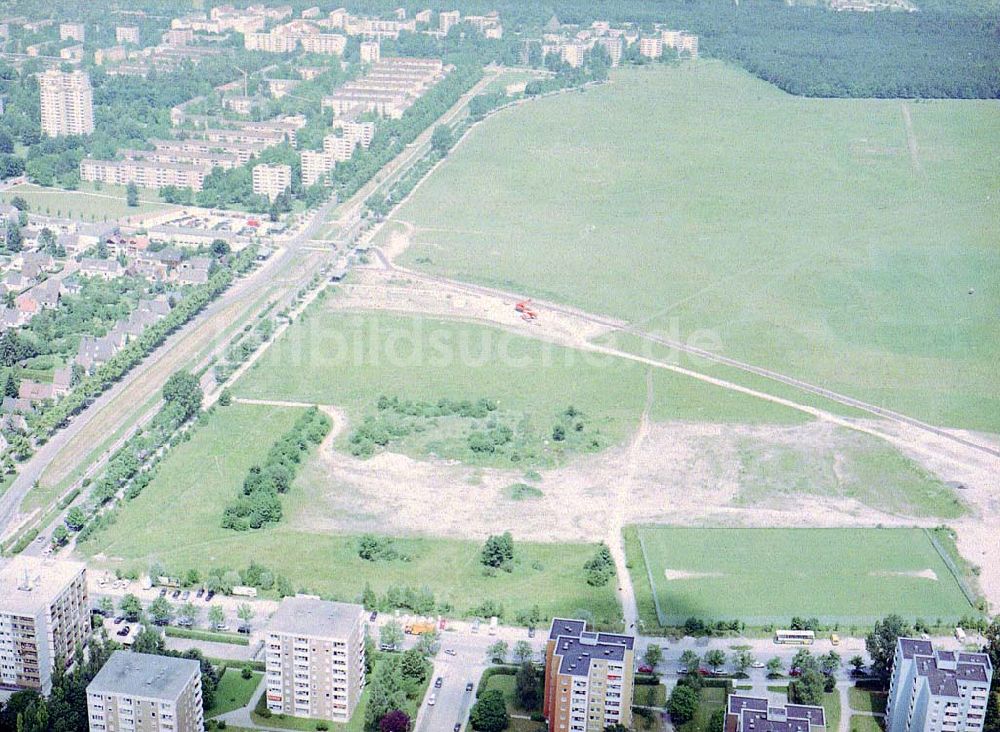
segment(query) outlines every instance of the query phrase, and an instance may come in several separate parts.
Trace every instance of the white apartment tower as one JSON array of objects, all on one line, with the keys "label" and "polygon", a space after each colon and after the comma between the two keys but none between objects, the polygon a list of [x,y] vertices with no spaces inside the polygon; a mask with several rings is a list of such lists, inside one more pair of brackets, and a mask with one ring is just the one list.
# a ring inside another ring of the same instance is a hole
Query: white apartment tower
[{"label": "white apartment tower", "polygon": [[284,599],[264,630],[266,657],[266,704],[271,712],[347,723],[354,712],[363,689],[365,668],[364,633],[364,608],[359,605],[325,601],[309,596],[297,596]]},{"label": "white apartment tower", "polygon": [[886,712],[886,732],[980,732],[983,728],[989,691],[993,673],[989,656],[982,653],[935,650],[929,641],[907,638],[898,638]]},{"label": "white apartment tower", "polygon": [[52,69],[39,75],[41,118],[42,133],[50,137],[77,135],[88,135],[94,132],[94,122],[92,92],[89,75],[81,71],[63,72]]},{"label": "white apartment tower", "polygon": [[200,663],[195,660],[118,650],[114,652],[87,688],[88,723],[90,732],[203,732],[204,726]]},{"label": "white apartment tower", "polygon": [[291,186],[292,169],[289,164],[257,164],[252,170],[252,187],[253,193],[266,196],[273,202],[277,197]]},{"label": "white apartment tower", "polygon": [[90,634],[90,609],[88,603],[85,568],[82,563],[41,559],[19,555],[0,570],[0,685],[38,691],[46,696],[50,692],[52,673],[57,662],[70,663],[77,647],[85,645]]}]

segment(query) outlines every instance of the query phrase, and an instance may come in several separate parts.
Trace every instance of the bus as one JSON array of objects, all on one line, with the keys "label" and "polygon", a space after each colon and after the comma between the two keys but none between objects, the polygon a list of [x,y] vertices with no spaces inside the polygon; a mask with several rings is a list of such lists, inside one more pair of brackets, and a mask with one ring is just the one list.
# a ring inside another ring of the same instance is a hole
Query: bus
[{"label": "bus", "polygon": [[807,630],[776,630],[774,638],[774,643],[779,644],[802,645],[810,645],[814,643],[815,639],[815,632]]}]

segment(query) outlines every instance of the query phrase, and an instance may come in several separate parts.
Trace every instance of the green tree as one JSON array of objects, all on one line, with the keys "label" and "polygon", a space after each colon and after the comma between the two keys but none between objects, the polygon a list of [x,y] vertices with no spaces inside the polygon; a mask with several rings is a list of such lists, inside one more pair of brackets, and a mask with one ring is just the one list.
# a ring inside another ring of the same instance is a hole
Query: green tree
[{"label": "green tree", "polygon": [[495,663],[505,664],[509,650],[509,647],[507,642],[501,639],[499,639],[488,647],[487,652],[488,657]]},{"label": "green tree", "polygon": [[191,623],[195,623],[200,615],[201,609],[193,603],[189,601],[183,603],[178,610],[178,618],[182,617],[188,619]]},{"label": "green tree", "polygon": [[133,594],[129,593],[124,596],[119,604],[119,608],[121,612],[129,622],[134,622],[138,621],[142,614],[142,605],[138,598]]},{"label": "green tree", "polygon": [[432,148],[441,155],[446,155],[454,143],[454,138],[450,127],[442,124],[436,126],[433,131],[431,141]]},{"label": "green tree", "polygon": [[663,656],[662,646],[650,643],[647,647],[644,653],[643,658],[644,663],[655,670],[662,660]]},{"label": "green tree", "polygon": [[767,662],[766,667],[769,677],[774,678],[780,677],[782,675],[783,663],[779,657],[773,657]]},{"label": "green tree", "polygon": [[6,224],[5,241],[5,246],[11,252],[20,252],[23,246],[23,237],[20,222],[10,221]]},{"label": "green tree", "polygon": [[52,536],[52,544],[59,547],[63,546],[68,542],[69,536],[69,532],[67,528],[64,524],[58,524],[54,530]]},{"label": "green tree", "polygon": [[224,239],[215,239],[211,244],[210,250],[213,256],[213,257],[221,259],[229,254],[231,250],[230,246]]},{"label": "green tree", "polygon": [[671,720],[675,726],[683,724],[693,719],[698,707],[699,699],[697,691],[686,685],[678,685],[673,690],[668,700],[667,707]]},{"label": "green tree", "polygon": [[390,621],[382,625],[379,632],[379,643],[381,648],[386,649],[396,649],[402,646],[404,636],[402,628],[399,623],[394,620]]},{"label": "green tree", "polygon": [[406,697],[403,687],[403,680],[399,662],[394,658],[385,660],[375,669],[369,688],[369,699],[365,711],[365,731],[370,732],[378,731],[381,720],[391,712],[397,710],[403,710],[406,702]]},{"label": "green tree", "polygon": [[822,705],[825,682],[822,674],[817,670],[810,668],[803,672],[801,676],[790,682],[788,688],[788,696],[790,701],[796,704],[815,705]]},{"label": "green tree", "polygon": [[470,721],[473,729],[482,732],[501,732],[507,728],[510,722],[502,692],[496,689],[491,689],[484,692],[470,710]]},{"label": "green tree", "polygon": [[212,628],[215,628],[224,623],[225,616],[224,611],[220,605],[212,605],[209,610],[208,617],[209,622]]},{"label": "green tree", "polygon": [[820,664],[820,668],[823,673],[829,676],[834,674],[841,667],[842,661],[841,656],[835,651],[831,650],[828,654],[821,656],[819,660]]},{"label": "green tree", "polygon": [[850,664],[853,668],[856,673],[860,673],[863,668],[865,664],[864,658],[860,655],[854,655],[850,660]]},{"label": "green tree", "polygon": [[114,612],[114,604],[112,598],[108,596],[102,596],[98,603],[99,608],[103,614],[109,616]]},{"label": "green tree", "polygon": [[74,531],[79,531],[84,525],[87,519],[84,510],[79,506],[73,506],[68,512],[65,518],[65,524]]},{"label": "green tree", "polygon": [[520,708],[527,711],[532,711],[540,705],[538,675],[533,665],[527,661],[522,661],[515,676],[515,701]]},{"label": "green tree", "polygon": [[147,613],[151,621],[155,624],[165,624],[169,622],[173,615],[173,609],[167,600],[163,597],[158,597],[150,603],[147,609]]},{"label": "green tree", "polygon": [[9,371],[4,386],[4,396],[17,399],[19,395],[19,381],[15,376],[13,371]]},{"label": "green tree", "polygon": [[891,614],[881,621],[876,621],[873,631],[866,638],[866,649],[872,661],[872,669],[874,674],[883,678],[888,678],[891,674],[896,645],[899,637],[910,635],[912,631],[908,625],[899,615]]},{"label": "green tree", "polygon": [[421,683],[426,677],[428,669],[428,665],[423,655],[416,649],[409,649],[402,654],[400,662],[400,670],[404,678],[413,680]]},{"label": "green tree", "polygon": [[510,532],[506,532],[502,535],[493,535],[489,536],[483,547],[481,554],[481,562],[488,567],[498,568],[508,566],[513,559],[514,555],[514,546],[512,537]]},{"label": "green tree", "polygon": [[378,605],[377,595],[367,581],[362,592],[361,603],[365,609],[369,611],[377,609]]},{"label": "green tree", "polygon": [[131,648],[133,652],[157,655],[164,655],[166,650],[163,636],[153,627],[144,625],[140,631],[133,640]]},{"label": "green tree", "polygon": [[725,719],[726,713],[724,708],[718,708],[713,711],[709,719],[707,732],[723,732],[725,725]]},{"label": "green tree", "polygon": [[716,671],[724,665],[726,660],[726,653],[720,649],[712,649],[707,652],[705,656],[705,663],[714,671]]},{"label": "green tree", "polygon": [[690,649],[686,649],[681,655],[679,660],[682,667],[686,669],[688,673],[696,673],[700,666],[700,657],[696,652]]},{"label": "green tree", "polygon": [[182,422],[192,416],[200,410],[203,398],[203,393],[197,377],[187,372],[179,371],[171,375],[164,384],[163,391],[163,397],[166,403],[179,405]]},{"label": "green tree", "polygon": [[514,645],[512,651],[513,658],[516,663],[522,664],[531,660],[534,654],[533,648],[529,642],[524,640],[519,640]]},{"label": "green tree", "polygon": [[733,661],[734,670],[739,674],[745,674],[747,670],[754,662],[754,657],[752,653],[745,649],[741,649],[734,654]]},{"label": "green tree", "polygon": [[139,206],[139,196],[138,189],[135,183],[129,183],[126,188],[126,198],[127,206],[134,208]]},{"label": "green tree", "polygon": [[249,626],[255,614],[253,607],[248,603],[240,603],[237,608],[237,616],[242,622],[244,626]]}]

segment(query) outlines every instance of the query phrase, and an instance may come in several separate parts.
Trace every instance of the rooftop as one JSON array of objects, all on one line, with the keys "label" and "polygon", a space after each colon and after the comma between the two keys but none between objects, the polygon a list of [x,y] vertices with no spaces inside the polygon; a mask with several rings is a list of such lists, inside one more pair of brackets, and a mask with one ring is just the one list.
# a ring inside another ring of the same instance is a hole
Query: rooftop
[{"label": "rooftop", "polygon": [[346,638],[352,633],[364,611],[361,605],[320,600],[313,597],[298,596],[284,598],[278,609],[271,618],[266,628],[267,632],[288,633],[304,636],[327,638]]},{"label": "rooftop", "polygon": [[85,565],[79,562],[43,559],[27,556],[16,556],[0,569],[0,607],[3,611],[35,615],[41,611],[67,587],[84,569]]},{"label": "rooftop", "polygon": [[725,729],[731,732],[809,732],[812,727],[825,727],[826,723],[824,709],[818,706],[790,704],[782,707],[771,707],[765,698],[732,694],[728,699]]},{"label": "rooftop", "polygon": [[87,688],[87,693],[106,694],[121,694],[134,697],[173,700],[177,699],[192,679],[200,677],[200,664],[195,660],[118,650],[114,652]]},{"label": "rooftop", "polygon": [[620,662],[624,661],[626,651],[631,650],[635,639],[631,636],[586,631],[586,622],[579,620],[570,620],[554,618],[550,629],[549,640],[556,643],[554,653],[561,657],[559,673],[580,676],[589,675],[590,660],[602,660]]}]

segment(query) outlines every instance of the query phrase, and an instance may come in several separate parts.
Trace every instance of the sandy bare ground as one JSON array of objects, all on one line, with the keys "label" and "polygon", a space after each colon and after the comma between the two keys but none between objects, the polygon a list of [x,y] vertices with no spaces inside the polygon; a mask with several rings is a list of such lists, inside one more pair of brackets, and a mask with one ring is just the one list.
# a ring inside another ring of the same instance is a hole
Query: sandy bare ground
[{"label": "sandy bare ground", "polygon": [[890,571],[884,572],[876,572],[868,573],[872,576],[897,577],[905,577],[926,579],[934,581],[938,581],[938,577],[936,573],[933,569],[928,568],[923,570],[894,572]]},{"label": "sandy bare ground", "polygon": [[[1000,460],[910,426],[877,419],[850,419],[692,373],[693,377],[798,408],[819,420],[797,428],[701,424],[653,424],[641,439],[545,474],[542,498],[516,501],[505,498],[504,488],[523,479],[518,471],[479,470],[385,454],[365,463],[333,454],[323,469],[331,480],[351,490],[334,490],[325,498],[332,510],[301,519],[317,529],[382,530],[479,538],[490,532],[512,528],[522,538],[553,541],[606,539],[609,531],[624,523],[643,521],[686,525],[797,526],[935,525],[937,520],[918,521],[838,496],[785,495],[779,500],[750,505],[737,499],[750,486],[741,483],[739,445],[776,443],[814,446],[821,451],[837,445],[836,430],[845,428],[885,440],[943,480],[968,486],[956,492],[973,511],[970,517],[948,523],[958,530],[960,551],[980,568],[979,585],[991,602],[1000,604],[1000,545],[994,527],[1000,524]],[[424,315],[481,323],[566,346],[592,350],[640,361],[653,368],[680,368],[596,345],[590,341],[606,329],[571,313],[539,310],[539,320],[526,324],[514,309],[515,299],[475,292],[422,277],[419,273],[370,268],[355,271],[352,283],[341,286],[325,306],[346,311],[377,311]],[[411,233],[404,224],[394,231],[382,251],[390,260],[405,250]],[[441,505],[462,505],[472,498],[477,506],[476,517],[461,511],[425,512],[428,501],[444,500]],[[611,511],[594,513],[573,508],[593,505],[595,497]],[[976,434],[977,441],[987,443],[996,438]],[[382,500],[386,509],[372,508]],[[504,517],[484,521],[483,516]]]},{"label": "sandy bare ground", "polygon": [[725,573],[715,572],[694,572],[682,570],[668,569],[664,569],[664,577],[669,581],[697,579],[723,577]]}]

